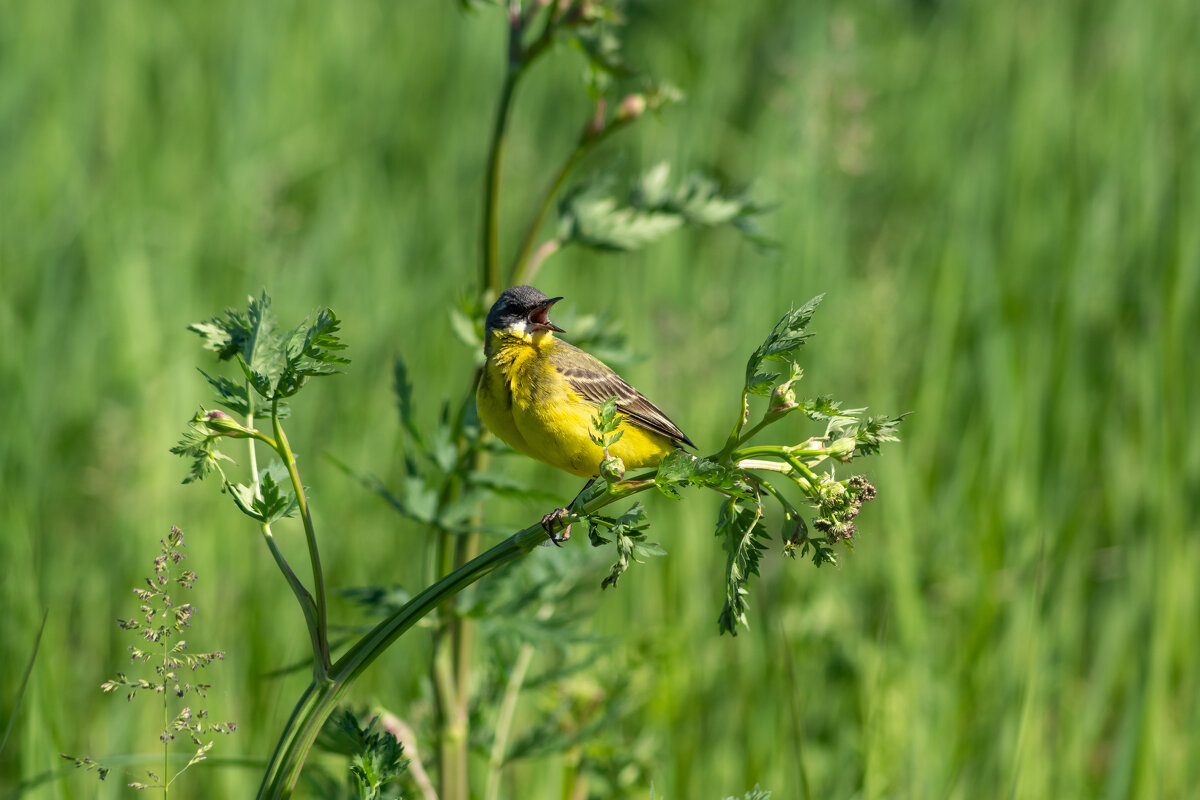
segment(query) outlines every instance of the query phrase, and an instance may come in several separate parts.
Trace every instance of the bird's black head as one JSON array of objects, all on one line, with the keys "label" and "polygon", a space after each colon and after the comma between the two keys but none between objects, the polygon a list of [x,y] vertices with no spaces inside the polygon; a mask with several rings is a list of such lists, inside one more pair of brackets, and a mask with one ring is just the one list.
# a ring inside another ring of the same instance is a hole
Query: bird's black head
[{"label": "bird's black head", "polygon": [[548,313],[551,306],[562,297],[549,298],[534,287],[523,285],[507,289],[499,297],[489,312],[485,324],[487,332],[500,331],[522,334],[531,334],[537,331],[564,331],[549,320]]}]

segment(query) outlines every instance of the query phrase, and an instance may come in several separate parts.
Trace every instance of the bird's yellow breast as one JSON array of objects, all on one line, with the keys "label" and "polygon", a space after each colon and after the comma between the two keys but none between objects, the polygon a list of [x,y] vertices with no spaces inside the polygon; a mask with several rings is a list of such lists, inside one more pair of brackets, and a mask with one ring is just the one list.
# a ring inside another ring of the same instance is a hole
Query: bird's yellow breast
[{"label": "bird's yellow breast", "polygon": [[[557,340],[548,331],[522,335],[493,331],[486,345],[487,360],[477,391],[477,406],[480,419],[490,430],[515,449],[580,477],[591,477],[598,474],[604,451],[590,439],[597,406],[576,393],[549,358]],[[655,466],[675,445],[664,437],[626,421],[621,424],[622,437],[608,449],[610,454],[623,460],[628,470]]]}]

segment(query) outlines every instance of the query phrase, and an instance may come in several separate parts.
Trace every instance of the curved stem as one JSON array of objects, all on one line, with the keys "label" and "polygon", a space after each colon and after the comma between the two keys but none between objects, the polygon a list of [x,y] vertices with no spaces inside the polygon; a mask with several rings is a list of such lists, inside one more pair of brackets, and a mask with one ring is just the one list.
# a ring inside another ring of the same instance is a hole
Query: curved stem
[{"label": "curved stem", "polygon": [[521,280],[527,283],[533,284],[536,275],[547,258],[559,250],[562,245],[562,241],[556,237],[544,242],[537,248],[529,259],[527,266]]},{"label": "curved stem", "polygon": [[295,493],[306,536],[314,583],[314,594],[317,630],[317,639],[314,655],[314,672],[318,682],[328,676],[331,660],[328,639],[327,607],[324,579],[311,512],[293,453],[279,419],[277,399],[272,403],[272,422],[277,444],[276,451],[284,461]]},{"label": "curved stem", "polygon": [[743,437],[742,432],[747,421],[749,412],[748,392],[743,390],[740,403],[739,416],[724,446],[718,455],[717,460],[722,461],[730,455],[736,447],[760,429],[764,423],[760,422],[747,436]]},{"label": "curved stem", "polygon": [[500,292],[499,259],[499,200],[500,176],[507,123],[516,86],[522,70],[511,65],[506,71],[492,132],[487,161],[485,183],[485,202],[482,237],[482,258],[481,291],[493,294]]},{"label": "curved stem", "polygon": [[531,281],[544,259],[561,247],[562,242],[556,239],[548,240],[537,252],[537,258],[533,259],[535,242],[543,221],[553,201],[571,172],[580,160],[604,141],[633,122],[635,117],[616,118],[604,124],[602,106],[596,119],[590,120],[581,133],[576,145],[560,167],[543,196],[521,243],[510,274],[509,286]]},{"label": "curved stem", "polygon": [[[535,270],[530,260],[543,221],[554,199],[574,167],[588,150],[585,138],[580,141],[561,165],[544,194],[522,240],[512,266],[508,283],[513,286],[530,281]],[[540,267],[541,261],[554,250],[542,254],[536,263]]]},{"label": "curved stem", "polygon": [[[485,202],[482,239],[482,259],[481,290],[492,295],[498,294],[501,289],[499,265],[499,205],[500,181],[507,126],[517,85],[523,75],[552,45],[559,20],[558,7],[560,0],[555,0],[554,7],[550,9],[541,33],[528,47],[523,47],[521,41],[527,19],[521,16],[518,3],[509,7],[509,36],[507,65],[489,145],[485,182]],[[542,216],[556,189],[552,189],[546,198],[536,220],[525,239],[535,238]],[[516,264],[525,263],[532,244],[523,243]],[[573,154],[561,172],[560,183],[572,163]],[[519,271],[515,265],[512,274],[516,275]]]},{"label": "curved stem", "polygon": [[[302,695],[286,725],[268,764],[258,795],[261,800],[290,797],[306,758],[322,726],[335,709],[338,701],[357,677],[397,639],[433,610],[464,589],[493,571],[527,554],[546,540],[547,535],[540,523],[535,523],[498,544],[424,590],[362,637],[330,668],[327,681],[314,680]],[[612,503],[653,486],[653,480],[645,480],[627,490],[605,494],[590,500],[581,511],[581,515],[591,514]],[[579,517],[571,514],[563,522]]]},{"label": "curved stem", "polygon": [[798,474],[789,476],[800,485],[801,481],[808,484],[807,492],[811,494],[817,490],[820,480],[813,472],[810,468],[790,453],[785,452],[782,457],[795,469]]},{"label": "curved stem", "polygon": [[322,640],[317,607],[313,597],[293,571],[276,543],[269,523],[260,523],[260,529],[270,551],[289,586],[292,590],[301,608],[309,634],[314,656],[314,680],[322,680],[328,670],[324,668],[318,669],[320,662],[316,655],[322,651]]}]

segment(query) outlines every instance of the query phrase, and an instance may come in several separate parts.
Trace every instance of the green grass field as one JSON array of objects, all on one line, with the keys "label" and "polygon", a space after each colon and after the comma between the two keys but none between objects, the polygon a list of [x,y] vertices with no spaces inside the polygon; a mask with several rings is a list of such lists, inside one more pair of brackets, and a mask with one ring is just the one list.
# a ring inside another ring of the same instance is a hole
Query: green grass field
[{"label": "green grass field", "polygon": [[[618,322],[641,357],[624,371],[708,452],[720,448],[733,420],[746,357],[785,310],[823,292],[800,394],[830,393],[881,413],[909,412],[898,443],[860,464],[880,490],[860,520],[856,549],[832,569],[770,557],[751,597],[751,630],[718,638],[724,556],[711,533],[717,499],[649,500],[654,536],[670,555],[633,568],[615,590],[598,590],[612,557],[576,537],[565,550],[539,549],[520,568],[534,574],[568,562],[578,581],[571,632],[606,639],[581,685],[625,685],[599,702],[629,705],[590,754],[635,756],[645,769],[614,796],[718,800],[759,784],[776,798],[1180,798],[1200,788],[1200,438],[1188,420],[1200,402],[1191,349],[1200,339],[1200,6],[1188,0],[972,3],[949,0],[730,3],[673,1],[629,8],[628,59],[683,88],[687,101],[615,138],[580,169],[638,171],[665,160],[680,174],[702,166],[776,204],[762,225],[781,246],[772,256],[726,230],[676,233],[638,254],[598,255],[570,248],[547,263],[536,283],[561,302],[558,322],[601,311]],[[281,3],[0,0],[0,698],[0,725],[8,723],[44,611],[46,632],[0,762],[0,797],[126,797],[121,775],[100,784],[60,759],[59,752],[105,757],[157,753],[153,707],[101,694],[99,683],[125,667],[129,639],[113,622],[136,611],[132,593],[171,524],[184,528],[197,583],[196,647],[228,651],[212,674],[211,712],[240,726],[171,796],[249,797],[306,674],[271,674],[307,657],[304,625],[258,534],[211,485],[180,486],[187,465],[166,451],[209,393],[195,367],[214,368],[185,326],[266,289],[284,321],[326,304],[343,317],[350,369],[307,390],[289,425],[316,511],[330,585],[419,585],[427,569],[419,526],[401,519],[325,457],[398,483],[403,468],[391,362],[406,358],[424,421],[468,388],[473,355],[452,334],[449,311],[476,286],[485,147],[503,67],[504,21],[494,8],[463,13],[454,2]],[[588,114],[578,55],[560,47],[538,66],[516,100],[505,171],[504,251]],[[375,664],[353,691],[354,702],[415,716],[427,709],[428,640],[418,629]],[[504,798],[560,797],[563,756],[518,761],[506,774]],[[508,456],[503,468],[570,499],[578,482],[524,458]],[[549,508],[515,501],[489,511],[498,527],[524,527]],[[284,548],[300,558],[303,538],[294,522],[280,529]],[[363,622],[350,602],[337,600],[335,621]],[[795,441],[818,432],[789,417]]]}]

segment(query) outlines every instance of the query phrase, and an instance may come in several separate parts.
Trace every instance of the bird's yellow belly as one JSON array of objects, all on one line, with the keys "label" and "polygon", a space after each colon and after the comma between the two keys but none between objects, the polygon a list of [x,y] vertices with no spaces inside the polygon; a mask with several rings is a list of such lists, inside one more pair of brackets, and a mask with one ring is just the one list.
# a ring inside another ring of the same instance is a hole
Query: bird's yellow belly
[{"label": "bird's yellow belly", "polygon": [[[479,416],[486,426],[513,448],[580,477],[592,477],[598,474],[604,451],[591,440],[592,419],[597,407],[578,395],[554,369],[539,358],[532,349],[500,364],[489,362],[477,393]],[[656,466],[675,446],[664,437],[626,422],[621,425],[622,437],[608,449],[610,454],[621,459],[629,470]]]}]

